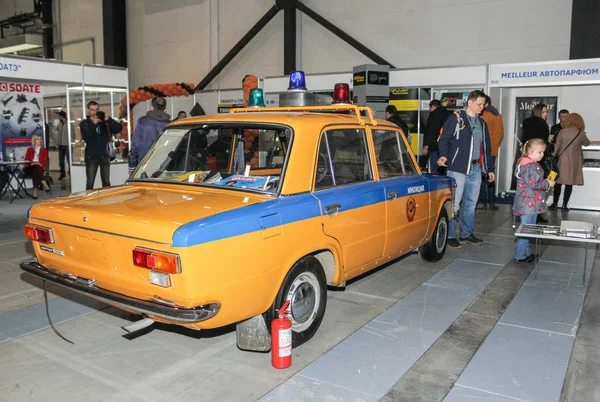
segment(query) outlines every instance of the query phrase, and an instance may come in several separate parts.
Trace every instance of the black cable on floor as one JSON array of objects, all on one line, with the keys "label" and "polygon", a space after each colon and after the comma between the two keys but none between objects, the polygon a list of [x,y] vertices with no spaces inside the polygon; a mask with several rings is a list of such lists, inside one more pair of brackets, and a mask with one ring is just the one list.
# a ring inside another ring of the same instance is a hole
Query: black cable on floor
[{"label": "black cable on floor", "polygon": [[58,336],[67,342],[74,345],[74,343],[73,342],[69,340],[61,334],[60,334],[53,324],[50,317],[49,310],[47,295],[46,285],[46,281],[44,280],[43,279],[43,284],[44,296],[46,312],[49,323],[52,329],[55,333]]}]

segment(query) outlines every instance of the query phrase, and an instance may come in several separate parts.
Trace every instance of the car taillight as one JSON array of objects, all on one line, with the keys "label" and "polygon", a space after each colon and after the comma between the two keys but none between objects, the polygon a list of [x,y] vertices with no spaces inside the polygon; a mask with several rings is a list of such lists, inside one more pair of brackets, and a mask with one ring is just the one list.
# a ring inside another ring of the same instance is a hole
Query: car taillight
[{"label": "car taillight", "polygon": [[54,243],[54,239],[52,229],[44,227],[31,224],[26,224],[24,227],[24,233],[26,238],[43,243],[49,244]]},{"label": "car taillight", "polygon": [[133,251],[133,262],[135,266],[172,274],[180,273],[181,271],[179,255],[141,248],[136,247]]}]

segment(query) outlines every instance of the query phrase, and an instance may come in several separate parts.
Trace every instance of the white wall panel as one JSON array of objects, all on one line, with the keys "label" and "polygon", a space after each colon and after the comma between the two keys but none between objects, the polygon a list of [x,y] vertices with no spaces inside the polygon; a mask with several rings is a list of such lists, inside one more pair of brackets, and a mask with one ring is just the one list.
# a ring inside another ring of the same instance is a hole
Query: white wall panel
[{"label": "white wall panel", "polygon": [[[95,60],[96,64],[103,64],[104,60],[103,45],[102,10],[102,0],[60,0],[60,8],[61,12],[59,26],[62,43],[69,42],[91,37],[95,38]],[[88,64],[92,64],[94,54],[91,41],[87,41],[62,47],[62,60],[72,62]]]},{"label": "white wall panel", "polygon": [[[305,4],[399,68],[517,62],[568,59],[572,0],[373,0],[302,0]],[[221,59],[275,2],[271,0],[185,0],[174,2],[159,2],[147,0],[127,0],[128,18],[128,58],[131,87],[162,82],[201,81],[215,63],[215,54]],[[283,16],[280,12],[223,71],[209,88],[239,88],[244,74],[254,74],[260,77],[283,75]],[[351,71],[352,66],[372,62],[304,14],[299,19],[299,47],[297,65],[308,73],[317,73]]]}]

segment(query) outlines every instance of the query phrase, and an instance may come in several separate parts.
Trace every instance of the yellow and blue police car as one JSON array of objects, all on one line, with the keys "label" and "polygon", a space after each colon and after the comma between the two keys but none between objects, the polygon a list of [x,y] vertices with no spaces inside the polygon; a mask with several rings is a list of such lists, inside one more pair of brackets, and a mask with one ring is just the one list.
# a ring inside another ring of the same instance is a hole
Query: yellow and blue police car
[{"label": "yellow and blue police car", "polygon": [[340,105],[234,109],[234,113],[177,120],[166,127],[126,184],[71,195],[39,203],[31,208],[24,234],[33,241],[36,257],[21,263],[22,270],[134,314],[142,314],[146,320],[178,325],[198,330],[237,324],[238,347],[248,350],[269,350],[268,325],[284,302],[290,301],[294,347],[313,337],[324,317],[327,301],[327,286],[343,287],[347,281],[400,256],[418,250],[425,261],[437,261],[443,257],[446,247],[448,220],[452,213],[453,183],[449,177],[422,174],[399,127],[374,117],[371,109],[350,104]]}]

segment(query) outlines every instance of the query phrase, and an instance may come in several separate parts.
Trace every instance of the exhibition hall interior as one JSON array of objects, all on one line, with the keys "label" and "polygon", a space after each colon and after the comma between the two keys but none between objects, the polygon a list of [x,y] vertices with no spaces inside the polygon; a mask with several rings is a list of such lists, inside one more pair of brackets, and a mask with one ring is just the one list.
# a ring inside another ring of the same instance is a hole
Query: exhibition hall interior
[{"label": "exhibition hall interior", "polygon": [[596,0],[37,0],[0,0],[0,401],[228,401],[591,402],[600,400],[600,277],[600,190],[600,2]]}]

